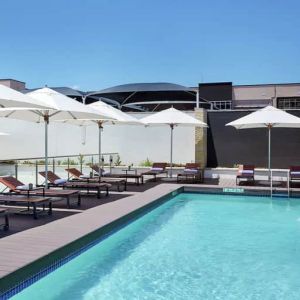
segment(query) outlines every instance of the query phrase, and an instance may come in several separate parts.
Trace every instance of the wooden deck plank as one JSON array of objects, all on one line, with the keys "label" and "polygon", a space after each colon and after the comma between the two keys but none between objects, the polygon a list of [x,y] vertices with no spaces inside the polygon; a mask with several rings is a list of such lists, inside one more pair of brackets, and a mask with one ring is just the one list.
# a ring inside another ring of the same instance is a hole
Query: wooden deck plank
[{"label": "wooden deck plank", "polygon": [[131,196],[126,198],[89,209],[79,214],[74,215],[52,222],[48,224],[27,230],[1,239],[0,244],[1,253],[0,260],[0,279],[12,272],[27,265],[52,252],[112,222],[154,201],[160,197],[179,188],[182,185],[174,184],[162,184],[142,193]]}]

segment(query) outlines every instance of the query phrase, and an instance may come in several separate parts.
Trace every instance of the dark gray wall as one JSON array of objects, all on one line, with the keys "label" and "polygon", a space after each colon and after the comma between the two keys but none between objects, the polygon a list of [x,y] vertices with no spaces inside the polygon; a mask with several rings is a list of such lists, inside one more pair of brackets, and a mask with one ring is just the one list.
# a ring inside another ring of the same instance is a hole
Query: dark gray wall
[{"label": "dark gray wall", "polygon": [[[223,111],[221,112],[208,112],[208,122],[209,128],[207,132],[208,136],[207,142],[208,160],[208,167],[232,167],[236,164],[253,164],[258,167],[267,167],[268,140],[267,129],[244,129],[240,130],[224,125],[252,112],[250,111]],[[300,129],[286,128],[288,129],[278,128],[272,129],[272,168],[287,168],[291,165],[300,165]],[[290,113],[300,117],[300,111],[288,111]]]}]

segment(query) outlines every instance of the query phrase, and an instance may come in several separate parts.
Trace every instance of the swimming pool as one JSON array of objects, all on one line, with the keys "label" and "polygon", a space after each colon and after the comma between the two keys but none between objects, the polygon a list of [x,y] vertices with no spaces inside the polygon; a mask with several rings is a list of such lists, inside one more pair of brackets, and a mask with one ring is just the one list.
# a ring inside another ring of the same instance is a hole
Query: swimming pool
[{"label": "swimming pool", "polygon": [[44,299],[73,299],[173,299],[300,299],[300,204],[298,200],[277,199],[273,201],[266,197],[217,195],[182,193],[123,228],[16,295],[11,299]]}]

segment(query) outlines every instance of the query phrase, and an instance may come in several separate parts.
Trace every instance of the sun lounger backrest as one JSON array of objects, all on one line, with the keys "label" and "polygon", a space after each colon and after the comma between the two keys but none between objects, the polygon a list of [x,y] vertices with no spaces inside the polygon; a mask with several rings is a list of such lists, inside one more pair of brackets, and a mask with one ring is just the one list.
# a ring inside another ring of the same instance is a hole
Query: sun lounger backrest
[{"label": "sun lounger backrest", "polygon": [[185,168],[186,169],[200,169],[200,164],[198,163],[186,163]]},{"label": "sun lounger backrest", "polygon": [[290,172],[300,172],[300,166],[290,166]]},{"label": "sun lounger backrest", "polygon": [[[48,171],[48,181],[53,184],[54,184],[55,181],[61,179],[61,178],[51,171]],[[39,172],[40,175],[44,177],[45,177],[45,171],[43,171]]]},{"label": "sun lounger backrest", "polygon": [[164,171],[167,166],[167,163],[153,163],[152,168],[162,168]]},{"label": "sun lounger backrest", "polygon": [[81,175],[82,177],[83,173],[81,173],[78,169],[74,168],[70,168],[68,169],[64,169],[71,174],[73,176],[77,178],[80,178]]},{"label": "sun lounger backrest", "polygon": [[255,167],[254,165],[243,165],[243,170],[250,170],[254,171]]},{"label": "sun lounger backrest", "polygon": [[95,172],[99,173],[99,166],[97,165],[90,165],[90,166]]},{"label": "sun lounger backrest", "polygon": [[238,172],[239,173],[243,172],[244,171],[254,171],[255,167],[254,165],[239,165]]},{"label": "sun lounger backrest", "polygon": [[6,176],[4,177],[0,177],[0,182],[9,188],[9,189],[14,190],[16,189],[16,187],[24,185],[25,184],[21,182],[14,177],[10,176]]}]

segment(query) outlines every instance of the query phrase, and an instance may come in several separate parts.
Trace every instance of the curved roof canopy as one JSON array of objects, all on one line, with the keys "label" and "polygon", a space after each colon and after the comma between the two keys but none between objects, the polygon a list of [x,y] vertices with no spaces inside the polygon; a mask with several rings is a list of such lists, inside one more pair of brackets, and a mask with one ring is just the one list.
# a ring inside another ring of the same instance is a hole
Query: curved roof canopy
[{"label": "curved roof canopy", "polygon": [[193,90],[187,87],[181,85],[170,83],[166,83],[162,82],[164,83],[136,83],[120,85],[105,89],[101,90],[95,93],[113,93],[140,92],[161,91],[193,91]]},{"label": "curved roof canopy", "polygon": [[[195,106],[196,94],[195,90],[191,88],[176,84],[162,82],[164,83],[137,83],[120,85],[94,92],[91,92],[86,95],[88,103],[98,99],[107,102],[108,98],[111,105],[113,103],[121,109],[126,110],[130,110],[137,111],[135,110],[152,111],[161,110],[169,107],[176,103],[176,108],[185,109],[188,104],[192,108]],[[178,107],[180,106],[186,106],[184,107]]]}]

